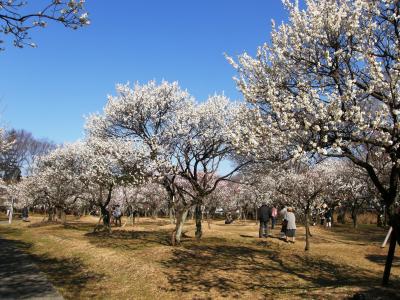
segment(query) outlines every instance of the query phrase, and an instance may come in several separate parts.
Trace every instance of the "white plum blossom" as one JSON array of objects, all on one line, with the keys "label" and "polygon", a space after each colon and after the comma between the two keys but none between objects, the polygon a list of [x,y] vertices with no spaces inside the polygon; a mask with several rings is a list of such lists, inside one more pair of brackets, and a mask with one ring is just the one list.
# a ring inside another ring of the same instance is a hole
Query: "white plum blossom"
[{"label": "white plum blossom", "polygon": [[[123,85],[117,85],[117,95],[109,97],[103,113],[91,115],[88,119],[86,127],[89,137],[97,137],[103,139],[118,139],[129,140],[142,147],[145,159],[152,164],[152,177],[162,183],[170,196],[170,206],[174,205],[178,215],[176,231],[177,237],[176,241],[179,242],[179,235],[188,212],[195,205],[196,211],[200,211],[205,197],[214,191],[220,181],[228,179],[247,162],[236,165],[233,170],[221,175],[216,173],[221,162],[231,157],[245,138],[241,137],[245,135],[244,131],[249,131],[249,127],[244,126],[246,113],[245,106],[232,103],[225,95],[213,95],[207,101],[197,104],[192,96],[186,91],[182,90],[176,82],[170,83],[164,81],[159,84],[151,81],[145,85],[135,84],[132,89],[129,84]],[[199,219],[200,214],[195,214],[198,227],[196,236],[201,237],[201,223]]]},{"label": "white plum blossom", "polygon": [[[284,1],[290,16],[290,21],[272,29],[271,41],[258,48],[257,54],[254,58],[245,53],[238,57],[237,62],[228,58],[238,72],[237,84],[248,103],[258,110],[263,124],[259,127],[271,134],[262,136],[259,144],[267,143],[274,138],[284,144],[286,148],[276,148],[283,158],[287,158],[314,155],[340,157],[347,158],[367,171],[376,188],[388,206],[393,203],[398,193],[400,148],[399,143],[400,117],[398,113],[400,108],[399,92],[400,88],[400,54],[399,23],[390,21],[398,12],[397,2],[390,1],[348,0],[305,0],[306,10],[299,9],[298,2]],[[369,157],[368,153],[378,151],[387,154],[392,163],[390,184],[386,185]],[[302,152],[298,151],[297,146],[302,148]]]},{"label": "white plum blossom", "polygon": [[[48,22],[60,23],[69,28],[76,29],[90,24],[89,16],[84,7],[85,0],[73,1],[52,0],[47,3],[38,3],[41,1],[20,1],[0,0],[0,34],[5,36],[0,36],[0,44],[5,42],[10,36],[15,47],[22,48],[27,45],[36,49],[36,44],[30,41],[29,33],[35,28],[42,28],[47,27]],[[35,12],[38,4],[42,6],[41,10]],[[1,51],[5,48],[0,48]]]}]

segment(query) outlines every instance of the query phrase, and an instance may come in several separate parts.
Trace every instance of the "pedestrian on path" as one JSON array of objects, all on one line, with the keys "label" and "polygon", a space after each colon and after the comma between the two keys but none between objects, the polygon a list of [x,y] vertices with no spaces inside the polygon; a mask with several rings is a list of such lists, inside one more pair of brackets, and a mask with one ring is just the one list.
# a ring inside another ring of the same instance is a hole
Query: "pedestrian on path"
[{"label": "pedestrian on path", "polygon": [[274,229],[276,223],[277,213],[277,209],[276,207],[272,207],[271,212],[271,229]]},{"label": "pedestrian on path", "polygon": [[22,210],[22,220],[25,222],[29,222],[28,218],[29,210],[27,206],[24,206]]},{"label": "pedestrian on path", "polygon": [[280,238],[282,239],[286,239],[287,222],[286,217],[287,213],[287,209],[285,206],[281,211],[280,209],[280,214],[282,218],[282,225],[280,234]]},{"label": "pedestrian on path", "polygon": [[296,219],[294,214],[294,210],[292,207],[288,207],[287,209],[286,218],[287,222],[286,237],[286,241],[289,242],[295,243],[296,224]]},{"label": "pedestrian on path", "polygon": [[267,205],[265,201],[259,209],[259,220],[260,224],[259,231],[259,238],[266,237],[268,237],[269,234],[268,229],[268,224],[269,220],[271,217],[271,210]]}]

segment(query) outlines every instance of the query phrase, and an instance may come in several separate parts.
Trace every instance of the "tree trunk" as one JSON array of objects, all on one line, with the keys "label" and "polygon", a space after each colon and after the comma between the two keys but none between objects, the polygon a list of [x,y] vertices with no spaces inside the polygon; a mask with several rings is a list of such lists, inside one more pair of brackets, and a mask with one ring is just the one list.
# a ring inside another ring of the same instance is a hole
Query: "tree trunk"
[{"label": "tree trunk", "polygon": [[395,252],[396,243],[400,244],[400,210],[396,212],[394,207],[390,208],[389,206],[388,212],[391,213],[389,225],[392,227],[392,230],[390,238],[390,243],[388,253],[386,260],[384,273],[383,278],[382,285],[386,285],[389,283],[389,279],[393,260]]},{"label": "tree trunk", "polygon": [[106,228],[110,228],[111,227],[110,224],[110,214],[108,210],[107,211],[106,206],[102,206],[100,207],[101,209],[101,214],[103,222],[103,224]]},{"label": "tree trunk", "polygon": [[310,249],[310,243],[309,239],[310,235],[309,222],[309,213],[308,209],[306,209],[305,214],[305,226],[306,236],[306,240],[305,251],[311,250]]},{"label": "tree trunk", "polygon": [[54,216],[53,209],[50,207],[49,206],[48,213],[48,221],[52,221],[54,220]]},{"label": "tree trunk", "polygon": [[132,205],[131,208],[131,213],[130,215],[131,225],[134,226],[135,220],[135,210],[134,212]]},{"label": "tree trunk", "polygon": [[171,244],[174,246],[177,245],[179,245],[181,241],[182,232],[184,223],[185,223],[189,210],[188,208],[184,208],[182,212],[178,212],[178,215],[176,223],[175,229],[172,234]]},{"label": "tree trunk", "polygon": [[199,239],[202,237],[202,213],[201,204],[197,203],[195,209],[195,218],[196,218],[195,222],[196,226],[195,236],[198,240]]},{"label": "tree trunk", "polygon": [[390,238],[390,243],[387,257],[385,265],[384,273],[383,278],[382,285],[385,286],[389,283],[389,280],[392,264],[395,252],[396,245],[397,241],[396,236],[396,230],[395,226],[391,227],[393,228]]},{"label": "tree trunk", "polygon": [[358,210],[354,209],[352,211],[352,218],[353,224],[353,228],[357,228],[358,224],[357,223],[357,211]]},{"label": "tree trunk", "polygon": [[382,215],[381,211],[377,211],[377,227],[383,227],[383,224]]},{"label": "tree trunk", "polygon": [[386,228],[387,224],[387,210],[386,205],[383,205],[383,227]]},{"label": "tree trunk", "polygon": [[61,220],[62,224],[66,224],[66,214],[65,210],[62,209],[61,212]]},{"label": "tree trunk", "polygon": [[176,220],[174,214],[174,210],[172,206],[170,206],[169,209],[169,216],[170,222],[171,224],[175,224],[176,222]]},{"label": "tree trunk", "polygon": [[342,207],[339,209],[338,218],[337,216],[337,221],[342,224],[345,224],[345,221],[346,209]]}]

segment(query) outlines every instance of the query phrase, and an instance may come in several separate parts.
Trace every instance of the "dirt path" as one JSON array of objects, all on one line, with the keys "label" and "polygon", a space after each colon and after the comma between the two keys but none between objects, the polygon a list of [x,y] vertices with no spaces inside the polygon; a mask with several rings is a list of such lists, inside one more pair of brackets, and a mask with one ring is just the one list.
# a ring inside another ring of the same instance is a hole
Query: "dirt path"
[{"label": "dirt path", "polygon": [[16,241],[4,239],[0,237],[0,299],[40,299],[47,300],[51,299],[58,300],[62,300],[63,298],[40,270],[29,255],[25,253],[26,244]]}]

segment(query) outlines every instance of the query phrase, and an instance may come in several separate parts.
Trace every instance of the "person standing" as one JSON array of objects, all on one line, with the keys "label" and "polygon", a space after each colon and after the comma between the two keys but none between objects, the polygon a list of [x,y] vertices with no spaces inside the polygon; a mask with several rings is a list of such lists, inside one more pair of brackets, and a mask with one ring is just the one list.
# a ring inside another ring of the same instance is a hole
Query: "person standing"
[{"label": "person standing", "polygon": [[274,229],[276,223],[277,213],[277,209],[276,207],[272,207],[271,212],[271,229]]},{"label": "person standing", "polygon": [[282,218],[282,225],[280,234],[280,238],[282,239],[286,239],[287,219],[286,221],[287,209],[285,206],[284,208],[280,210],[280,214]]},{"label": "person standing", "polygon": [[27,206],[24,206],[22,210],[22,219],[24,222],[28,222],[28,217],[29,211]]},{"label": "person standing", "polygon": [[325,213],[326,226],[327,228],[331,228],[332,217],[333,213],[332,215],[332,209],[330,208],[328,208]]},{"label": "person standing", "polygon": [[319,217],[320,215],[320,225],[323,226],[324,226],[325,222],[325,210],[324,208],[320,208]]},{"label": "person standing", "polygon": [[[286,236],[286,241],[289,242],[295,243],[296,224],[296,219],[294,214],[294,210],[292,207],[288,207],[287,209],[286,218],[287,223]],[[290,238],[291,240],[288,239]]]},{"label": "person standing", "polygon": [[116,205],[114,210],[113,213],[113,214],[115,225],[120,227],[121,225],[121,221],[122,213],[119,205]]},{"label": "person standing", "polygon": [[271,210],[267,205],[266,203],[263,203],[259,209],[259,220],[260,224],[259,231],[259,238],[266,237],[268,237],[269,232],[268,231],[268,223],[271,216]]}]

